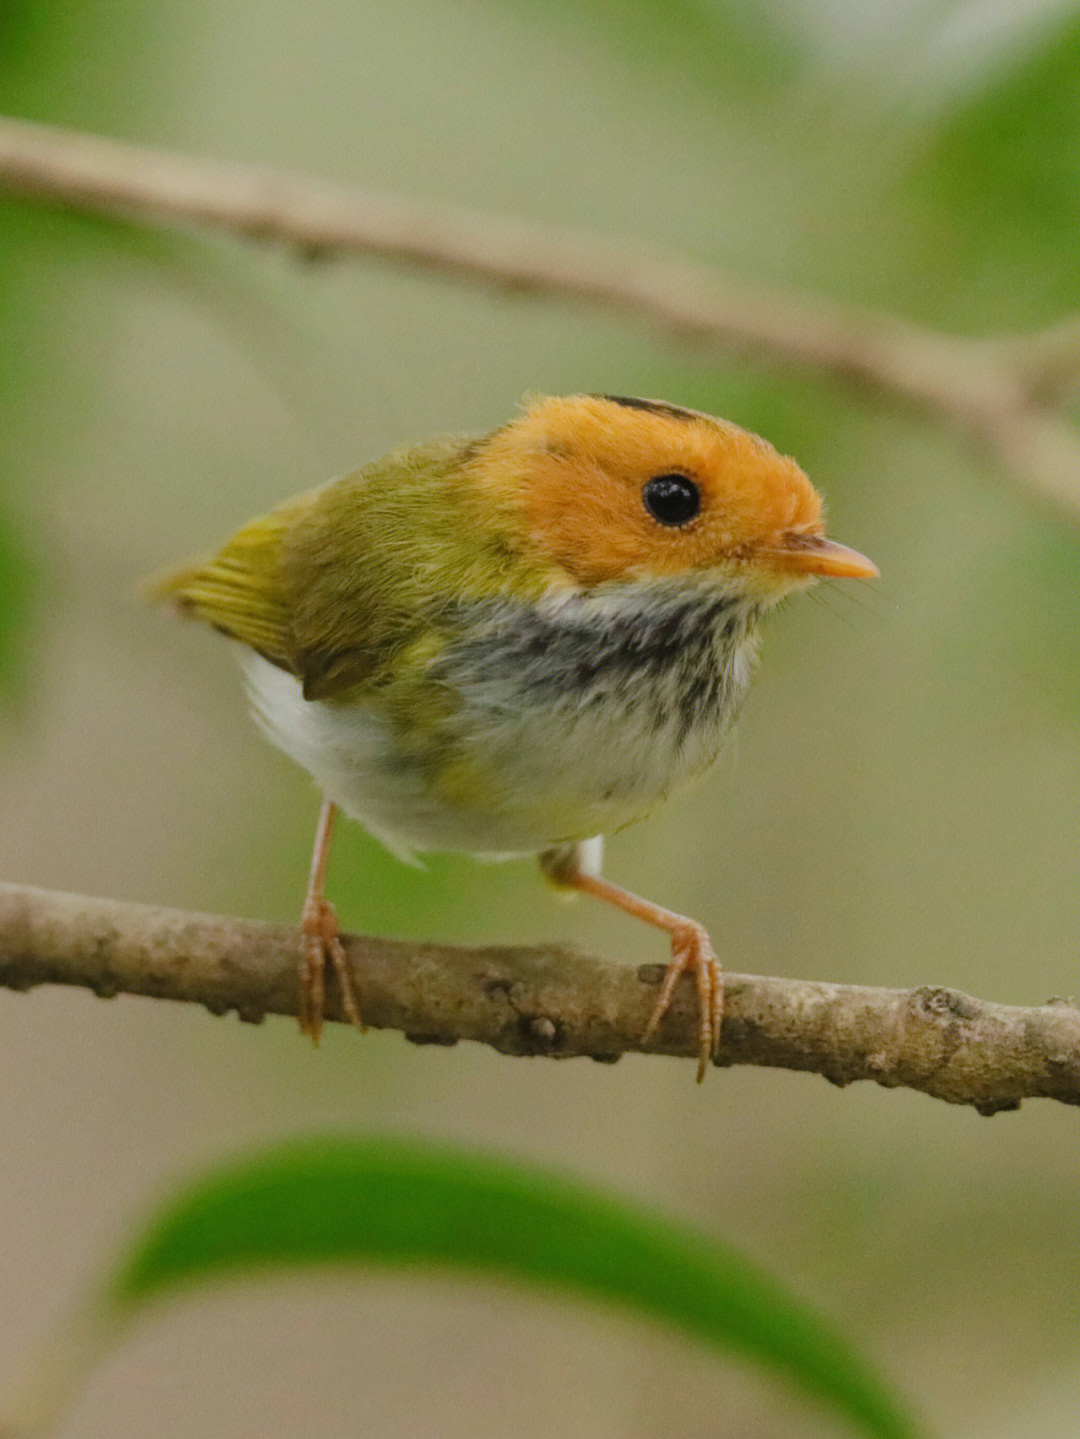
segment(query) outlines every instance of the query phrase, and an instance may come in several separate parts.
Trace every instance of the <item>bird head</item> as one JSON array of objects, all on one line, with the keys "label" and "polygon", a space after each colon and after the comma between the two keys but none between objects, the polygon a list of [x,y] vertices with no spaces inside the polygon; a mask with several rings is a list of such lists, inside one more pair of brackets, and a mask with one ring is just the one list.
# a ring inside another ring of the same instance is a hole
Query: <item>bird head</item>
[{"label": "bird head", "polygon": [[534,400],[517,420],[492,434],[479,453],[478,482],[544,556],[560,565],[574,583],[589,586],[612,581],[706,577],[724,581],[765,605],[820,576],[871,578],[879,573],[870,560],[825,536],[821,498],[797,464],[754,435],[727,421],[658,401],[616,396],[583,395]]}]

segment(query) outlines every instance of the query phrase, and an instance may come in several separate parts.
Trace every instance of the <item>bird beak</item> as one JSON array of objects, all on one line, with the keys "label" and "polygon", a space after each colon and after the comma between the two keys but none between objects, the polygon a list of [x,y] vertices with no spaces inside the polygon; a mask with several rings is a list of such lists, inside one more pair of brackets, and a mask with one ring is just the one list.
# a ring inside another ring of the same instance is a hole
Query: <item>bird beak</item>
[{"label": "bird beak", "polygon": [[794,533],[785,537],[781,544],[758,551],[756,557],[772,569],[783,572],[813,576],[872,579],[879,576],[879,570],[873,562],[855,550],[823,536],[804,533]]}]

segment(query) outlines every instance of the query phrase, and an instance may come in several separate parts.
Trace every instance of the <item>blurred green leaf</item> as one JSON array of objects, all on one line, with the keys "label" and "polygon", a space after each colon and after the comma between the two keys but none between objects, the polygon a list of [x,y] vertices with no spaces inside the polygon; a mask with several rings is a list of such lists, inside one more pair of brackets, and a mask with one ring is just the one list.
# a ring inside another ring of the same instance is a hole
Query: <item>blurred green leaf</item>
[{"label": "blurred green leaf", "polygon": [[998,65],[981,86],[962,95],[953,112],[926,149],[919,167],[919,180],[948,223],[931,250],[939,267],[986,274],[985,300],[996,327],[1034,325],[1080,303],[1080,267],[1076,266],[1075,238],[1080,217],[1080,21],[1073,7],[1033,45],[1020,47],[1013,65]]},{"label": "blurred green leaf", "polygon": [[28,665],[28,638],[35,602],[37,571],[26,545],[10,521],[0,516],[0,702],[17,698],[27,675]]},{"label": "blurred green leaf", "polygon": [[187,38],[183,6],[151,11],[136,0],[107,0],[95,7],[95,25],[87,26],[85,12],[68,0],[4,0],[0,7],[0,110],[13,115],[108,132],[137,127],[149,106],[167,92],[172,69],[183,61]]},{"label": "blurred green leaf", "polygon": [[1074,12],[1062,29],[1049,35],[1034,51],[1021,50],[1021,65],[996,75],[983,89],[970,97],[943,136],[943,144],[957,160],[957,191],[971,199],[984,200],[992,193],[996,208],[993,217],[998,222],[1005,218],[1053,226],[1076,219],[1080,202],[1074,180],[1080,170],[1080,155],[1069,141],[1080,135],[1080,88],[1075,84],[1080,53],[1080,26]]},{"label": "blurred green leaf", "polygon": [[709,1345],[736,1350],[774,1368],[839,1411],[865,1433],[895,1439],[917,1432],[904,1406],[832,1327],[737,1255],[685,1227],[540,1170],[415,1144],[331,1139],[297,1142],[206,1174],[159,1218],[114,1278],[109,1299],[119,1327],[160,1294],[222,1276],[301,1266],[365,1263],[397,1268],[439,1265],[526,1280],[604,1301],[660,1320]]}]

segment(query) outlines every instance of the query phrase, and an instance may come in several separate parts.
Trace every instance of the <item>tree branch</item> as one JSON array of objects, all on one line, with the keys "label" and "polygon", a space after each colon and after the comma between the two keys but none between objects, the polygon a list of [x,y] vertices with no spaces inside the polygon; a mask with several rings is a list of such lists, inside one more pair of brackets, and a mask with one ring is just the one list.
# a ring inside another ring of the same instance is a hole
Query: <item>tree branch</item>
[{"label": "tree branch", "polygon": [[1070,398],[1080,372],[1080,321],[1075,316],[1046,331],[1008,339],[978,340],[939,333],[868,308],[742,284],[714,270],[679,262],[657,251],[595,236],[550,232],[447,206],[339,186],[263,168],[212,162],[21,120],[0,118],[0,192],[153,225],[178,224],[223,230],[242,237],[290,245],[308,256],[367,255],[508,289],[561,297],[633,315],[713,352],[734,352],[819,370],[919,406],[960,429],[1027,484],[1075,515],[1080,515],[1080,434],[1058,407]]},{"label": "tree branch", "polygon": [[[1080,515],[1080,434],[1058,407],[1073,396],[1080,374],[1080,321],[1072,318],[1039,335],[983,341],[939,334],[868,309],[742,285],[715,272],[597,237],[548,233],[465,211],[338,187],[262,169],[227,166],[17,120],[0,119],[0,192],[146,223],[196,225],[291,245],[308,254],[368,254],[514,290],[561,296],[631,314],[714,351],[738,351],[821,370],[919,405],[967,432],[1032,487]],[[1028,1009],[991,1005],[945,989],[893,990],[727,975],[721,1064],[746,1063],[815,1071],[839,1084],[866,1077],[994,1112],[1038,1095],[1080,1104],[1080,1014],[1066,1002]],[[587,1055],[606,1060],[638,1047],[662,967],[629,968],[556,947],[466,949],[355,938],[346,942],[370,1023],[438,1044],[471,1038],[512,1054]],[[16,990],[48,982],[197,1002],[218,1013],[234,1008],[244,1019],[297,1012],[296,932],[289,929],[0,886],[0,984]],[[650,1049],[692,1057],[697,1045],[693,998],[683,991]]]},{"label": "tree branch", "polygon": [[[727,974],[720,1065],[747,1064],[817,1072],[839,1085],[866,1078],[888,1087],[908,1087],[953,1103],[971,1104],[985,1114],[1018,1107],[1023,1098],[1046,1097],[1080,1105],[1080,1012],[1067,1000],[1028,1009],[986,1003],[942,987],[900,990]],[[664,966],[629,967],[556,946],[466,948],[349,936],[344,941],[369,1025],[401,1030],[414,1041],[450,1045],[463,1038],[484,1043],[505,1054],[611,1059],[637,1049]],[[232,1010],[251,1023],[269,1014],[297,1015],[299,937],[297,929],[0,884],[0,986],[19,991],[46,983],[87,987],[103,998],[122,993],[201,1004],[216,1015]],[[648,1051],[690,1057],[697,1056],[697,1016],[692,984],[685,982]],[[328,995],[327,1018],[343,1020],[337,994]]]}]

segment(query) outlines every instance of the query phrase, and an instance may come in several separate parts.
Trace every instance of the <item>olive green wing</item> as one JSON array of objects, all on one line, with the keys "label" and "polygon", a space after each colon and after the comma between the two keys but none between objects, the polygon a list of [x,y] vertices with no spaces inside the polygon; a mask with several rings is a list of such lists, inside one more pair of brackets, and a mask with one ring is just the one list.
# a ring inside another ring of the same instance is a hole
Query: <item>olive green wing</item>
[{"label": "olive green wing", "polygon": [[[393,654],[409,637],[409,615],[402,613],[401,592],[372,538],[348,520],[349,503],[368,509],[358,493],[365,483],[359,475],[287,502],[238,530],[212,559],[165,575],[151,585],[151,597],[173,602],[181,612],[203,620],[222,633],[245,644],[302,681],[305,699],[327,698],[380,678]],[[339,516],[343,499],[347,518]],[[327,504],[328,491],[338,503]]]},{"label": "olive green wing", "polygon": [[454,438],[400,451],[356,473],[289,501],[240,529],[211,560],[162,577],[151,591],[248,646],[302,680],[305,699],[331,698],[390,679],[399,660],[438,628],[444,601],[474,583],[468,573],[484,555],[476,521],[462,490],[462,461],[475,448],[475,441]]},{"label": "olive green wing", "polygon": [[148,585],[150,598],[173,602],[180,611],[205,621],[224,634],[246,644],[282,668],[296,673],[296,648],[290,613],[290,601],[282,575],[282,563],[290,532],[312,503],[315,495],[305,495],[289,501],[238,530],[213,558],[160,576]]}]

